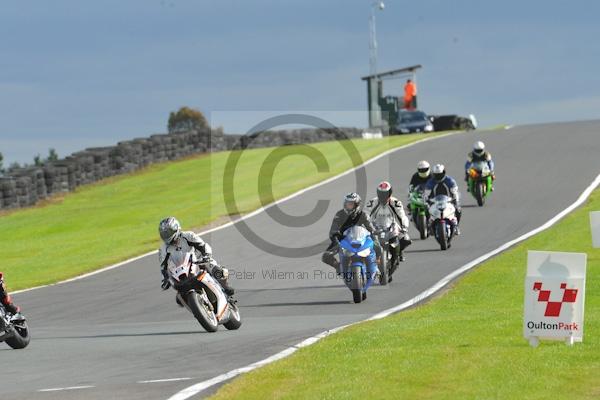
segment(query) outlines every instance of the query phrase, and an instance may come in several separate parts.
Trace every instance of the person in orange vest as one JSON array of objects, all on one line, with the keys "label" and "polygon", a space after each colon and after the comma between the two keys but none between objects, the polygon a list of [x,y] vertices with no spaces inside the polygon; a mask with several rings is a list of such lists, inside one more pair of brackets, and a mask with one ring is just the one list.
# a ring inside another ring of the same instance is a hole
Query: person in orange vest
[{"label": "person in orange vest", "polygon": [[417,93],[416,85],[411,79],[407,79],[406,83],[404,87],[405,94],[404,95],[404,105],[406,109],[416,109],[417,105],[416,97]]}]

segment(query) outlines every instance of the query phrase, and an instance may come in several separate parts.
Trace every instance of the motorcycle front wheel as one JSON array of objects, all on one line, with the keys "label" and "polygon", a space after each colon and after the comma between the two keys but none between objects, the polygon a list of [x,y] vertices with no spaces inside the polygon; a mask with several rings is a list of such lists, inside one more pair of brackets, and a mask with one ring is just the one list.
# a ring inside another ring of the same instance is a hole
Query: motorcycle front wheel
[{"label": "motorcycle front wheel", "polygon": [[427,226],[426,215],[425,214],[421,214],[418,216],[418,220],[417,224],[420,235],[420,240],[425,240],[428,236],[428,231]]},{"label": "motorcycle front wheel", "polygon": [[218,321],[216,316],[214,312],[205,302],[201,297],[200,294],[195,291],[193,291],[188,294],[186,301],[192,312],[194,316],[206,331],[211,332],[216,332],[218,328]]},{"label": "motorcycle front wheel", "polygon": [[351,269],[351,274],[352,280],[351,284],[354,304],[355,303],[362,303],[362,289],[364,286],[364,281],[361,267],[357,266],[353,266]]},{"label": "motorcycle front wheel", "polygon": [[437,238],[440,245],[441,250],[447,250],[448,246],[448,240],[446,228],[446,223],[442,221],[440,221],[437,225],[436,227],[437,231]]},{"label": "motorcycle front wheel", "polygon": [[485,202],[485,194],[484,183],[482,182],[478,182],[475,186],[475,196],[478,206],[483,206]]},{"label": "motorcycle front wheel", "polygon": [[389,253],[388,249],[384,248],[385,249],[382,249],[381,259],[380,272],[379,281],[380,285],[387,285],[389,278],[389,271],[390,267],[388,257]]}]

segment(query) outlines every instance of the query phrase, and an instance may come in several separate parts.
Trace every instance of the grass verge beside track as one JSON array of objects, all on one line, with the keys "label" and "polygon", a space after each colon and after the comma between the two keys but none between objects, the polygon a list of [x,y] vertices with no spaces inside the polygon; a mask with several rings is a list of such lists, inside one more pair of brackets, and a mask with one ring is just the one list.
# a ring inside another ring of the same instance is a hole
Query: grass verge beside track
[{"label": "grass verge beside track", "polygon": [[[252,399],[282,398],[301,399],[308,398],[331,399],[337,398],[418,399],[599,399],[600,392],[600,249],[592,249],[588,212],[600,209],[600,190],[596,190],[585,205],[569,215],[552,227],[488,261],[456,283],[452,289],[424,305],[380,320],[358,324],[298,351],[290,357],[244,375],[221,388],[213,399],[243,398]],[[569,348],[562,342],[543,342],[534,350],[522,336],[523,290],[527,249],[558,251],[586,252],[588,256],[584,342]]]},{"label": "grass verge beside track", "polygon": [[[2,257],[0,268],[5,274],[10,290],[14,290],[53,283],[85,273],[155,249],[158,245],[157,225],[159,220],[168,215],[177,215],[186,229],[203,226],[228,216],[223,197],[223,174],[230,152],[220,152],[174,162],[154,165],[133,174],[112,178],[96,184],[81,187],[59,199],[52,199],[47,205],[9,212],[0,216],[0,253]],[[287,146],[279,148],[286,157],[279,162],[274,158],[265,163],[273,148],[256,149],[244,151],[237,166],[234,183],[236,204],[241,214],[260,208],[258,178],[260,167],[274,168],[272,186],[273,198],[278,199],[349,169],[354,165],[340,142],[311,143],[325,158],[329,167],[328,172],[318,172],[316,166],[307,156],[295,154],[299,146]],[[361,158],[365,161],[387,150],[428,137],[441,135],[435,132],[426,136],[421,134],[395,136],[377,140],[352,140]],[[264,181],[262,190],[272,183]]]}]

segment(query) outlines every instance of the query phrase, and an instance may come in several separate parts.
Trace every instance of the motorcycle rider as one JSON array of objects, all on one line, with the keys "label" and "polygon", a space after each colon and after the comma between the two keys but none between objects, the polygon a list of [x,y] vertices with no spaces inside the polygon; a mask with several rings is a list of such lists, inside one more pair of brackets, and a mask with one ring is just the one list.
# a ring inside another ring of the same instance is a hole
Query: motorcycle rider
[{"label": "motorcycle rider", "polygon": [[[483,161],[487,162],[493,182],[495,179],[494,169],[495,165],[491,153],[485,150],[485,145],[482,141],[478,141],[474,143],[472,151],[468,153],[467,158],[465,165],[465,181],[468,181],[469,174],[468,172],[474,162],[479,162]],[[491,191],[493,191],[493,184],[491,188]]]},{"label": "motorcycle rider", "polygon": [[430,170],[430,164],[425,160],[421,160],[417,165],[417,171],[412,175],[409,186],[409,194],[414,190],[425,186],[431,177]]},{"label": "motorcycle rider", "polygon": [[216,261],[212,258],[212,249],[210,245],[202,240],[200,236],[191,231],[182,231],[179,221],[173,217],[167,217],[160,221],[159,226],[159,233],[163,243],[159,250],[159,259],[160,267],[163,278],[161,286],[162,290],[167,290],[171,285],[167,268],[167,264],[171,253],[180,251],[186,253],[193,248],[202,257],[206,257],[210,258],[209,268],[208,272],[218,281],[223,288],[225,293],[230,296],[234,294],[234,289],[227,284],[228,270],[218,265]]},{"label": "motorcycle rider", "polygon": [[369,216],[373,222],[380,213],[391,212],[397,225],[396,228],[397,230],[396,235],[400,238],[398,247],[394,248],[392,254],[392,265],[396,266],[398,262],[406,260],[402,251],[412,243],[408,234],[409,220],[405,213],[402,202],[396,198],[392,196],[392,185],[387,181],[382,181],[377,188],[377,196],[370,200],[366,206],[370,211]]},{"label": "motorcycle rider", "polygon": [[438,195],[445,195],[450,197],[454,206],[456,211],[457,223],[455,230],[456,235],[460,235],[459,225],[460,223],[462,212],[460,205],[460,196],[457,183],[454,179],[446,174],[445,167],[443,164],[436,164],[432,169],[432,179],[427,184],[426,188],[429,192],[429,200]]},{"label": "motorcycle rider", "polygon": [[[360,196],[356,193],[352,192],[344,196],[343,209],[337,212],[334,217],[330,228],[329,235],[331,243],[323,254],[322,259],[323,262],[333,267],[339,272],[339,262],[335,257],[338,251],[339,240],[343,238],[343,232],[347,229],[353,226],[362,226],[368,230],[371,234],[374,244],[376,255],[378,258],[381,253],[381,248],[377,237],[375,234],[375,229],[367,213],[363,211],[361,205],[362,201]],[[376,261],[375,256],[369,258],[369,269],[377,271]]]},{"label": "motorcycle rider", "polygon": [[0,301],[8,312],[14,315],[20,312],[20,308],[14,304],[11,297],[8,293],[4,281],[2,272],[0,272]]},{"label": "motorcycle rider", "polygon": [[[408,204],[410,204],[411,198],[411,193],[416,190],[424,190],[428,181],[429,181],[431,177],[430,170],[430,165],[428,161],[422,159],[417,165],[417,171],[412,176],[409,184],[408,197]],[[411,212],[410,206],[408,209],[408,213],[410,216]]]}]

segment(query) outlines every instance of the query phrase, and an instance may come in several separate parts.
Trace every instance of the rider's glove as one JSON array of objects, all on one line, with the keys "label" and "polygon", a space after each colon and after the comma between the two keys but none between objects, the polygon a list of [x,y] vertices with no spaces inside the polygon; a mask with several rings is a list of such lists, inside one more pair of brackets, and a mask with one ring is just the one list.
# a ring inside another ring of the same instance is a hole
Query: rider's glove
[{"label": "rider's glove", "polygon": [[330,236],[330,240],[334,243],[339,243],[339,241],[343,236],[340,232],[333,234]]},{"label": "rider's glove", "polygon": [[229,276],[229,272],[227,268],[221,267],[223,279],[227,280]]},{"label": "rider's glove", "polygon": [[164,290],[166,290],[170,288],[171,284],[170,280],[166,279],[163,279],[161,284],[161,288]]}]

